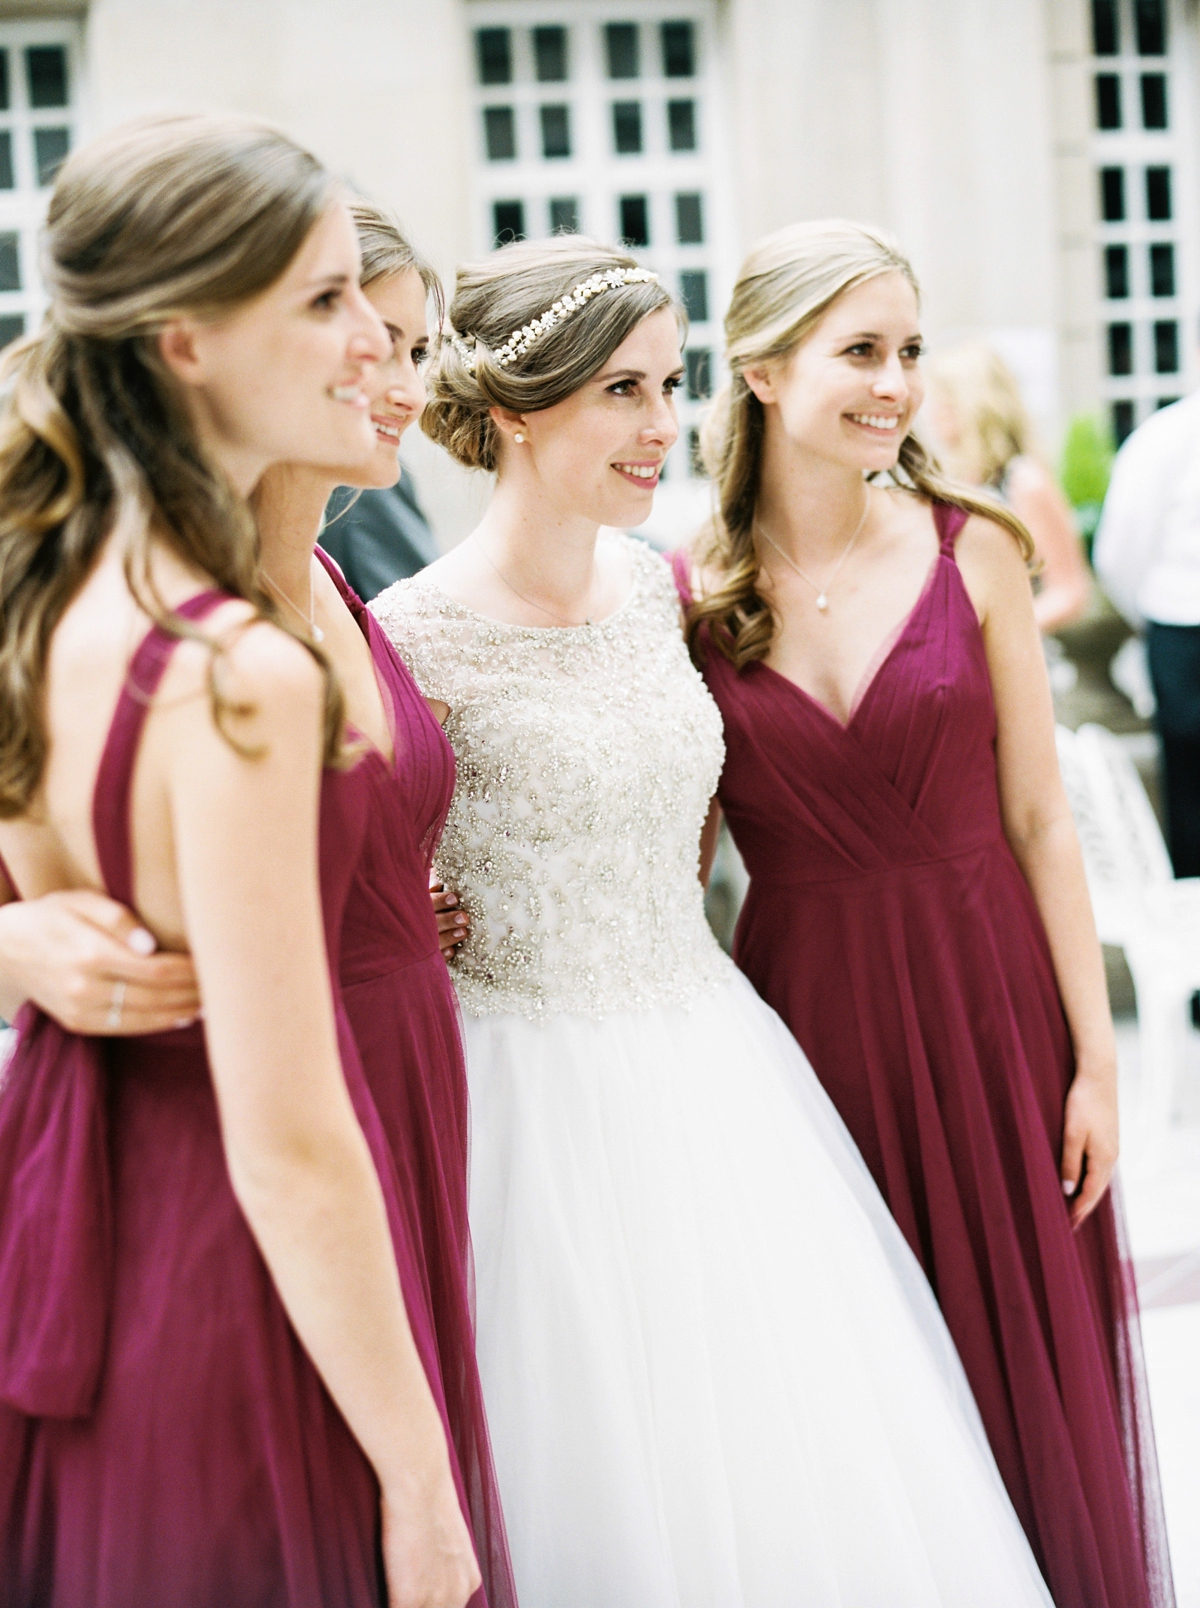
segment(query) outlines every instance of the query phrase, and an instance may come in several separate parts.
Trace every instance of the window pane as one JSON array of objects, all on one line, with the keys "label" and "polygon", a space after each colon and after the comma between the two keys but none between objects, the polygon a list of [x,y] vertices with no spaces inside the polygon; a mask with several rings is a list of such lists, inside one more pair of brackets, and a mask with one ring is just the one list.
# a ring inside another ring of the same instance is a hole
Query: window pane
[{"label": "window pane", "polygon": [[1108,325],[1108,370],[1110,375],[1117,376],[1130,375],[1133,371],[1132,326],[1128,323],[1116,323]]},{"label": "window pane", "polygon": [[1142,55],[1165,55],[1165,9],[1164,0],[1135,0],[1134,6],[1138,53]]},{"label": "window pane", "polygon": [[1173,321],[1163,321],[1154,323],[1155,371],[1160,374],[1178,373],[1179,363],[1178,325]]},{"label": "window pane", "polygon": [[1116,445],[1120,446],[1134,430],[1135,422],[1134,405],[1132,401],[1118,401],[1113,404],[1112,412],[1113,424],[1113,433]]},{"label": "window pane", "polygon": [[702,477],[705,473],[701,444],[701,436],[698,428],[692,427],[688,433],[688,462],[691,474]]},{"label": "window pane", "polygon": [[680,277],[681,298],[689,318],[694,323],[706,322],[709,316],[707,286],[707,274],[703,271],[684,271]]},{"label": "window pane", "polygon": [[29,47],[25,52],[30,105],[35,108],[62,107],[68,105],[68,87],[66,49],[62,46]]},{"label": "window pane", "polygon": [[628,196],[620,198],[620,238],[631,246],[644,247],[650,244],[648,210],[648,202],[646,196]]},{"label": "window pane", "polygon": [[606,45],[609,77],[614,79],[637,78],[640,72],[638,30],[635,24],[610,24],[605,27]]},{"label": "window pane", "polygon": [[1097,56],[1114,55],[1118,53],[1119,44],[1117,0],[1092,0],[1093,49]]},{"label": "window pane", "polygon": [[1148,167],[1145,172],[1147,217],[1152,221],[1168,221],[1172,215],[1171,190],[1171,173],[1168,167]]},{"label": "window pane", "polygon": [[688,350],[685,355],[687,395],[692,400],[704,400],[711,396],[711,351],[707,349],[693,349]]},{"label": "window pane", "polygon": [[1143,126],[1147,129],[1166,129],[1168,125],[1167,100],[1167,80],[1164,74],[1147,74],[1141,76],[1141,94]]},{"label": "window pane", "polygon": [[1150,268],[1151,294],[1156,297],[1169,297],[1175,295],[1175,269],[1173,245],[1167,243],[1150,245]]},{"label": "window pane", "polygon": [[567,57],[567,30],[562,26],[537,27],[533,31],[537,80],[544,82],[554,82],[566,80],[568,76]]},{"label": "window pane", "polygon": [[9,58],[7,49],[2,49],[0,53],[0,110],[8,110],[10,106],[9,65]]},{"label": "window pane", "polygon": [[1124,245],[1106,247],[1105,255],[1106,296],[1111,299],[1119,299],[1129,297],[1128,268],[1128,252]]},{"label": "window pane", "polygon": [[702,197],[699,193],[676,194],[675,200],[677,239],[680,244],[700,244],[704,239]]},{"label": "window pane", "polygon": [[510,30],[502,28],[479,29],[476,34],[477,62],[479,81],[483,84],[502,84],[512,82],[511,43]]},{"label": "window pane", "polygon": [[1156,399],[1155,406],[1158,410],[1168,407],[1182,399],[1177,396],[1167,396]]},{"label": "window pane", "polygon": [[69,152],[70,144],[69,130],[65,128],[40,128],[34,130],[35,167],[38,186],[45,187],[52,185],[59,168]]},{"label": "window pane", "polygon": [[5,314],[0,316],[0,347],[6,346],[23,335],[25,331],[25,317],[21,314]]},{"label": "window pane", "polygon": [[1116,74],[1099,74],[1095,80],[1096,116],[1097,127],[1102,130],[1120,129],[1122,123],[1121,112],[1120,79]]},{"label": "window pane", "polygon": [[540,107],[540,114],[543,156],[548,159],[566,158],[571,155],[569,108],[565,105],[549,105]]},{"label": "window pane", "polygon": [[19,256],[19,235],[14,232],[0,233],[0,291],[16,291],[22,289],[21,282]]},{"label": "window pane", "polygon": [[618,154],[640,153],[642,149],[642,126],[641,105],[637,102],[613,103],[612,111],[614,148]]},{"label": "window pane", "polygon": [[696,148],[695,102],[691,100],[673,100],[668,103],[668,119],[669,143],[671,151],[690,151]]},{"label": "window pane", "polygon": [[486,107],[484,113],[486,150],[488,159],[493,161],[514,159],[516,155],[516,134],[514,109],[510,107]]},{"label": "window pane", "polygon": [[550,233],[579,233],[579,216],[577,199],[573,197],[551,199],[549,203]]},{"label": "window pane", "polygon": [[661,29],[663,68],[666,77],[693,77],[695,72],[694,57],[694,32],[692,23],[687,21],[663,23]]},{"label": "window pane", "polygon": [[12,150],[12,136],[10,131],[0,131],[0,190],[14,189],[13,155]]},{"label": "window pane", "polygon": [[1122,168],[1103,168],[1101,172],[1101,194],[1102,216],[1105,221],[1122,221],[1125,217],[1124,172]]},{"label": "window pane", "polygon": [[519,200],[499,201],[493,204],[493,223],[494,245],[500,246],[525,237],[523,202]]}]

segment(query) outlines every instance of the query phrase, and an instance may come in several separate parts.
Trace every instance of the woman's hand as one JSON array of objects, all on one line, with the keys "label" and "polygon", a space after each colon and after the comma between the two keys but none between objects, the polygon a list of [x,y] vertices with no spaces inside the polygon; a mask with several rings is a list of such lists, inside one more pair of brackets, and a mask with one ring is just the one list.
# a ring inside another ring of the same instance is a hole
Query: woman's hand
[{"label": "woman's hand", "polygon": [[1115,1065],[1092,1070],[1081,1065],[1070,1087],[1066,1101],[1061,1173],[1064,1192],[1069,1197],[1072,1227],[1078,1228],[1101,1200],[1110,1183],[1118,1155],[1118,1119]]},{"label": "woman's hand", "polygon": [[430,892],[438,928],[440,948],[446,961],[452,959],[469,934],[469,919],[465,912],[458,908],[458,896],[446,889],[441,881],[430,880]]},{"label": "woman's hand", "polygon": [[391,1496],[385,1489],[381,1503],[383,1548],[389,1608],[463,1608],[481,1585],[481,1577],[469,1533],[448,1468],[423,1486],[406,1480],[407,1489]]},{"label": "woman's hand", "polygon": [[28,999],[70,1032],[92,1036],[131,1036],[166,1031],[194,1020],[201,1009],[194,970],[188,955],[155,952],[155,939],[126,907],[94,891],[75,890],[52,893],[28,901],[17,900],[0,907],[0,999],[7,1014]]}]

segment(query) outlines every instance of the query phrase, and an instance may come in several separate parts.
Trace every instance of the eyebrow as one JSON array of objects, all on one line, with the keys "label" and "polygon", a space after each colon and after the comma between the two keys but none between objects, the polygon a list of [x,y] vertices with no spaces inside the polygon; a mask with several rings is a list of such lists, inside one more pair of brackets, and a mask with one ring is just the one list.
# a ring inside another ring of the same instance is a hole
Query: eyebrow
[{"label": "eyebrow", "polygon": [[[840,343],[845,342],[855,343],[865,341],[879,341],[886,338],[882,333],[868,331],[849,334],[839,338]],[[914,341],[919,341],[923,338],[918,331],[910,334],[905,338],[904,344],[909,344]]]},{"label": "eyebrow", "polygon": [[[623,379],[641,381],[648,377],[647,372],[630,368],[602,373],[596,377],[596,383],[603,384]],[[667,376],[681,375],[684,371],[682,363]]]}]

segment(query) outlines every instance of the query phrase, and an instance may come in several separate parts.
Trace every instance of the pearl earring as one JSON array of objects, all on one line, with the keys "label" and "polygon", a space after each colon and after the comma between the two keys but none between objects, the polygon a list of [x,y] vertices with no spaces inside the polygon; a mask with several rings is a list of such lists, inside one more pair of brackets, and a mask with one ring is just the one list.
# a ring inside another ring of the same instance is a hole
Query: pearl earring
[{"label": "pearl earring", "polygon": [[525,441],[525,437],[522,433],[518,432],[514,434],[514,442],[518,444],[523,444]]}]

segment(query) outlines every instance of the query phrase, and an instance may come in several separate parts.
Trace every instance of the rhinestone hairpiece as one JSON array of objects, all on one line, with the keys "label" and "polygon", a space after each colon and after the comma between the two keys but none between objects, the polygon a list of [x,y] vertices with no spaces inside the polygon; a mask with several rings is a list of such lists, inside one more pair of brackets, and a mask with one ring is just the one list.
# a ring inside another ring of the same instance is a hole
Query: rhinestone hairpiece
[{"label": "rhinestone hairpiece", "polygon": [[[526,354],[534,344],[565,319],[585,306],[595,295],[627,285],[657,281],[659,276],[655,272],[642,268],[614,268],[596,273],[573,288],[570,292],[525,326],[514,331],[494,355],[496,366],[506,368]],[[475,363],[475,353],[462,336],[454,335],[452,342],[468,369],[473,372]]]}]

